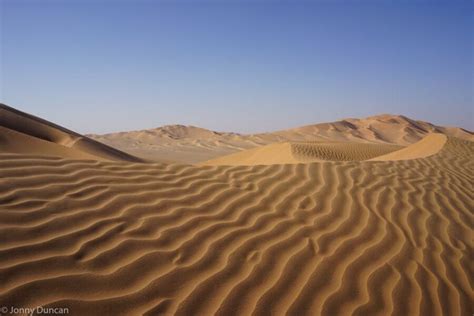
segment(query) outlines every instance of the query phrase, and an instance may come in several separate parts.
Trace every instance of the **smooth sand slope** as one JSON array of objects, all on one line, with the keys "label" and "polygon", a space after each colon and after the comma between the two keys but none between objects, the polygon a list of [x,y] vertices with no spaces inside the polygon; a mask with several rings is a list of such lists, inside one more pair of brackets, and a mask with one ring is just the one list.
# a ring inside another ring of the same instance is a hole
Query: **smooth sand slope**
[{"label": "smooth sand slope", "polygon": [[96,141],[55,124],[45,120],[17,110],[6,105],[0,103],[0,152],[5,152],[27,154],[34,154],[76,159],[88,159],[118,161],[143,162],[143,160]]},{"label": "smooth sand slope", "polygon": [[472,279],[474,184],[474,142],[448,137],[441,150],[425,158],[391,161],[332,161],[287,165],[247,166],[198,166],[171,164],[151,164],[64,159],[26,154],[0,153],[0,306],[34,307],[39,306],[69,308],[69,315],[429,315],[471,315],[474,297]]},{"label": "smooth sand slope", "polygon": [[141,157],[160,162],[200,163],[244,150],[281,142],[345,142],[391,144],[405,146],[417,142],[430,133],[439,133],[464,139],[474,141],[474,133],[460,128],[438,126],[427,122],[411,119],[404,116],[383,114],[362,119],[352,118],[334,122],[316,124],[268,133],[252,134],[225,133],[212,131],[192,126],[172,125],[152,129],[89,136],[101,142]]},{"label": "smooth sand slope", "polygon": [[384,155],[373,158],[370,160],[379,161],[389,161],[402,160],[424,158],[435,154],[439,152],[445,145],[447,141],[447,137],[442,134],[430,134],[422,139],[422,140],[403,149],[391,152]]}]

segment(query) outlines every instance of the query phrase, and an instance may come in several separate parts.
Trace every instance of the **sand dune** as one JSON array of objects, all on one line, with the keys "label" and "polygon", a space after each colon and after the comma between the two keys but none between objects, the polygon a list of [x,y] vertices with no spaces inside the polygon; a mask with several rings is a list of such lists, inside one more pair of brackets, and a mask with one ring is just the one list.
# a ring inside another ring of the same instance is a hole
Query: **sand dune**
[{"label": "sand dune", "polygon": [[200,165],[261,165],[284,164],[306,163],[322,161],[358,161],[365,160],[399,150],[404,147],[395,145],[379,144],[339,142],[289,142],[268,145],[252,149],[241,151],[230,155],[224,156],[201,163]]},{"label": "sand dune", "polygon": [[64,128],[60,126],[45,120],[17,110],[6,105],[0,103],[0,152],[4,152],[45,155],[76,159],[91,159],[121,161],[139,162],[143,160],[108,146]]},{"label": "sand dune", "polygon": [[309,136],[315,135],[326,140],[339,140],[358,141],[363,140],[371,142],[376,142],[396,144],[406,146],[416,142],[422,139],[428,134],[435,133],[439,133],[463,139],[474,141],[474,134],[461,128],[445,127],[418,120],[414,120],[402,115],[397,115],[383,114],[360,119],[350,118],[335,122],[310,125],[278,132],[275,134],[294,138],[294,134]]},{"label": "sand dune", "polygon": [[438,126],[427,122],[410,119],[404,116],[383,114],[362,119],[351,118],[329,123],[316,124],[285,130],[267,133],[253,134],[241,134],[216,132],[192,126],[172,125],[153,129],[89,136],[101,142],[145,158],[161,162],[165,158],[168,162],[189,163],[199,163],[243,150],[254,148],[276,143],[289,142],[356,142],[392,144],[406,146],[416,142],[431,133],[439,133],[464,139],[474,141],[474,133],[460,128]]},{"label": "sand dune", "polygon": [[297,142],[273,144],[251,149],[220,157],[202,163],[199,165],[227,165],[231,166],[246,165],[262,165],[306,163],[322,161],[359,161],[370,160],[377,161],[404,160],[422,158],[433,155],[440,151],[446,143],[447,137],[443,134],[436,133],[429,134],[421,140],[405,148],[401,146],[384,144],[347,142]]},{"label": "sand dune", "polygon": [[[68,315],[406,315],[471,315],[474,296],[472,277],[474,182],[474,142],[435,133],[403,149],[390,144],[303,141],[272,144],[231,155],[252,165],[220,166],[201,166],[180,164],[123,162],[114,150],[103,153],[100,145],[51,123],[1,107],[0,124],[0,306],[31,308],[38,306],[68,308]],[[174,135],[186,132],[179,128]]]}]

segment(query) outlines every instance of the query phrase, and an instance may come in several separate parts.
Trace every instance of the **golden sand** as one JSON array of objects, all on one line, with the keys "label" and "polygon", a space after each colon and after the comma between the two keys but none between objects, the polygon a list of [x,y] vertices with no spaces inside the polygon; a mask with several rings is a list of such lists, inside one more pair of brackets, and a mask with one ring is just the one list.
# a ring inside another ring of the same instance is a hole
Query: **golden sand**
[{"label": "golden sand", "polygon": [[[0,210],[0,306],[69,308],[69,315],[425,315],[471,315],[474,296],[472,282],[474,184],[474,143],[457,138],[435,135],[403,149],[382,155],[390,148],[350,147],[345,153],[340,145],[304,144],[298,157],[289,143],[274,145],[281,152],[270,151],[269,159],[280,154],[299,159],[296,164],[276,164],[240,166],[209,166],[121,161],[134,158],[130,156],[112,156],[90,159],[98,153],[49,141],[18,132],[0,131]],[[340,157],[356,161],[320,161],[300,163],[308,155],[316,159]],[[375,150],[382,161],[370,161]],[[30,153],[28,140],[36,143]]]}]

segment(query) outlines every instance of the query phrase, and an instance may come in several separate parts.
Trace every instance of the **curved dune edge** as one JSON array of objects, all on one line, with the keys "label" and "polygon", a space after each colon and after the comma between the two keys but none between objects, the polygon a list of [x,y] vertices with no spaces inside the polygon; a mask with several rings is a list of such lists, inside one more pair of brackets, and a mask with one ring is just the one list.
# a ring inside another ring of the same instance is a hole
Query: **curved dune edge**
[{"label": "curved dune edge", "polygon": [[437,133],[433,133],[428,135],[421,140],[407,147],[394,152],[390,153],[370,159],[370,161],[389,161],[406,160],[422,158],[428,157],[434,155],[438,153],[442,150],[446,143],[448,139],[446,135]]},{"label": "curved dune edge", "polygon": [[68,160],[25,155],[0,154],[0,306],[33,307],[37,306],[70,308],[70,315],[352,315],[471,315],[473,295],[470,264],[474,243],[472,238],[473,202],[474,143],[450,138],[444,149],[436,155],[422,159],[378,162],[341,162],[263,166],[199,167],[188,165],[144,164]]}]

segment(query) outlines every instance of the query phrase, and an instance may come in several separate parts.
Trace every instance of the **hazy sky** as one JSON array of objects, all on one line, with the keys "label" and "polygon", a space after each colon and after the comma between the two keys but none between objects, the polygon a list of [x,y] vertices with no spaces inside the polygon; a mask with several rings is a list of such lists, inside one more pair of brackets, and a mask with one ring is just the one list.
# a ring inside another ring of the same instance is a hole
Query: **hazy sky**
[{"label": "hazy sky", "polygon": [[349,117],[362,117],[382,113],[401,114],[443,125],[454,125],[474,130],[473,63],[474,1],[423,1],[336,1],[243,1],[141,1],[85,0],[41,1],[1,0],[1,101],[19,109],[42,117],[82,133],[96,133],[151,128],[167,124],[189,124],[222,131],[251,132],[274,130]]}]

